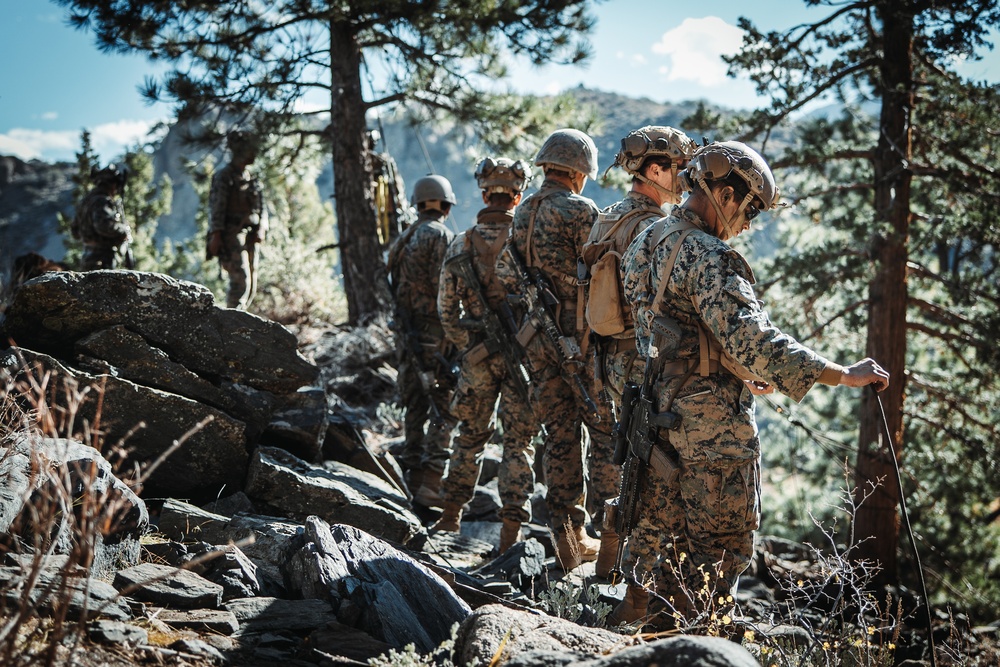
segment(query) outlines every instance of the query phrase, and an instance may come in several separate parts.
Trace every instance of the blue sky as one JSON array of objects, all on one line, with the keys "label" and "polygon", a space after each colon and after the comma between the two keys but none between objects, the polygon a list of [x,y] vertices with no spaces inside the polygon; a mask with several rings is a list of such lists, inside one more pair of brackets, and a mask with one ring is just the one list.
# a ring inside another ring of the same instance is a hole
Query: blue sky
[{"label": "blue sky", "polygon": [[[145,77],[163,72],[140,56],[108,55],[97,50],[92,34],[72,29],[65,22],[66,10],[49,0],[0,0],[0,56],[6,67],[0,69],[0,154],[13,154],[23,159],[72,160],[83,127],[91,131],[97,152],[106,160],[114,159],[126,146],[143,139],[154,124],[171,116],[169,104],[146,105],[137,90]],[[740,44],[740,32],[735,26],[739,16],[746,14],[763,29],[784,29],[825,14],[828,8],[810,9],[800,0],[765,0],[754,3],[732,0],[690,3],[673,0],[608,0],[594,7],[598,22],[592,38],[593,58],[585,67],[534,67],[517,63],[511,84],[522,93],[551,93],[581,84],[591,87],[659,101],[703,98],[730,108],[750,108],[758,102],[748,82],[728,79],[719,54],[733,52]],[[1000,81],[1000,52],[992,51],[983,62],[967,64],[962,73],[980,79]]]}]

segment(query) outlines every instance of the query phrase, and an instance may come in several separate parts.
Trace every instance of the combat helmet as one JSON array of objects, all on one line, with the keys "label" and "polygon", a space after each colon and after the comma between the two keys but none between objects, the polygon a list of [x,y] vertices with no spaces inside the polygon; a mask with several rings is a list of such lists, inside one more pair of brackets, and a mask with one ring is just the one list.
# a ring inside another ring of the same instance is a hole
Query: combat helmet
[{"label": "combat helmet", "polygon": [[128,168],[114,164],[110,164],[104,168],[92,167],[90,177],[93,184],[98,187],[114,186],[119,191],[123,189],[127,181],[128,175]]},{"label": "combat helmet", "polygon": [[526,188],[531,177],[531,168],[521,160],[513,161],[508,158],[497,158],[487,157],[480,161],[475,171],[475,176],[479,188],[488,194],[499,192],[515,195],[523,192]]},{"label": "combat helmet", "polygon": [[540,149],[534,161],[535,166],[553,165],[572,170],[586,175],[593,180],[597,177],[598,169],[598,153],[597,148],[592,138],[582,131],[567,128],[554,131],[547,138]]},{"label": "combat helmet", "polygon": [[[736,235],[743,229],[734,227],[733,223],[743,211],[747,211],[747,221],[753,220],[759,213],[777,207],[779,192],[771,170],[760,154],[742,142],[726,141],[707,144],[696,151],[686,169],[678,175],[685,189],[692,190],[697,186],[707,194],[720,219],[732,237]],[[723,215],[718,202],[711,192],[708,182],[727,179],[732,174],[736,174],[749,188],[732,220]]]},{"label": "combat helmet", "polygon": [[254,135],[248,131],[239,129],[232,129],[226,135],[226,141],[227,147],[233,156],[241,156],[252,157],[256,156],[257,150],[257,144]]},{"label": "combat helmet", "polygon": [[438,175],[428,175],[417,180],[414,185],[411,199],[411,203],[419,208],[420,204],[433,201],[446,202],[451,205],[455,205],[457,201],[450,182],[445,177]]},{"label": "combat helmet", "polygon": [[689,161],[697,148],[697,144],[682,131],[666,126],[646,126],[630,132],[621,141],[621,150],[617,153],[613,166],[621,166],[628,174],[637,175],[647,159],[658,157],[668,157],[673,164]]}]

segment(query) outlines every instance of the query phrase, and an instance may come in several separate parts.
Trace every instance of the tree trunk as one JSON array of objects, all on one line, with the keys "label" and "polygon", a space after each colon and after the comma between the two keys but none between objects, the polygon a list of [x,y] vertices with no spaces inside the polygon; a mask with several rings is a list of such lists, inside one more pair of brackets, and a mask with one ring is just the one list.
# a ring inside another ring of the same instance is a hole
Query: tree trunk
[{"label": "tree trunk", "polygon": [[361,89],[361,49],[354,36],[352,26],[345,22],[332,22],[330,28],[331,109],[330,135],[334,175],[335,201],[340,256],[350,324],[360,324],[386,309],[388,302],[388,285],[378,237],[372,186],[372,163],[367,137],[366,108]]},{"label": "tree trunk", "polygon": [[891,373],[890,386],[880,395],[892,441],[887,443],[879,404],[874,394],[866,390],[863,395],[855,499],[859,504],[854,521],[855,540],[859,543],[856,558],[878,563],[882,570],[872,583],[879,585],[897,582],[897,556],[899,522],[896,510],[899,500],[892,455],[900,459],[903,449],[903,414],[906,343],[908,233],[910,220],[911,148],[910,117],[912,101],[912,64],[913,14],[901,2],[887,0],[881,4],[885,56],[880,70],[882,99],[880,131],[874,164],[875,205],[875,232],[871,251],[878,270],[869,287],[869,318],[866,353]]}]

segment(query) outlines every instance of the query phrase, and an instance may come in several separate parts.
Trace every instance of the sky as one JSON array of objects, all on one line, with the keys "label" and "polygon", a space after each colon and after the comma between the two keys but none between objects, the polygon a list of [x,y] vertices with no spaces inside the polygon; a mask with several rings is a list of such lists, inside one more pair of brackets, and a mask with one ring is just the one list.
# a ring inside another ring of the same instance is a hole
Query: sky
[{"label": "sky", "polygon": [[[160,75],[166,70],[138,55],[126,56],[103,53],[96,48],[93,35],[66,25],[66,9],[49,0],[0,0],[0,90],[0,154],[48,161],[73,160],[83,128],[90,131],[95,150],[104,162],[116,159],[126,147],[143,140],[154,125],[171,117],[170,104],[146,104],[138,90],[146,77]],[[597,24],[590,39],[594,53],[585,67],[534,67],[524,63],[514,65],[512,86],[521,93],[551,94],[580,85],[660,102],[701,99],[733,109],[752,108],[760,103],[748,81],[729,79],[721,55],[736,52],[742,37],[736,19],[745,14],[762,29],[783,29],[826,15],[827,8],[807,8],[802,0],[760,0],[754,3],[735,0],[710,0],[698,3],[669,0],[605,0],[594,7]],[[1000,81],[1000,51],[994,49],[982,62],[966,64],[961,72],[977,79]],[[994,41],[1000,49],[1000,36],[994,34]]]}]

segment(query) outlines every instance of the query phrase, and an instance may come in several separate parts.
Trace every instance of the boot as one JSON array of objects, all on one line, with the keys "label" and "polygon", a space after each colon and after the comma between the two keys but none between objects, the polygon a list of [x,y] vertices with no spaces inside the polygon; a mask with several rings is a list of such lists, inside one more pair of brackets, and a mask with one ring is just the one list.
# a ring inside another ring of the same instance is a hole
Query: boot
[{"label": "boot", "polygon": [[442,507],[441,489],[441,485],[444,474],[443,469],[429,467],[424,469],[419,488],[414,493],[414,502],[427,508]]},{"label": "boot", "polygon": [[625,624],[632,624],[647,616],[647,612],[649,600],[649,591],[641,586],[629,584],[622,600],[607,617],[607,623],[609,627]]},{"label": "boot", "polygon": [[620,540],[618,534],[613,530],[606,529],[601,533],[600,544],[600,549],[595,566],[595,575],[600,578],[605,579],[609,578],[611,571],[614,566],[617,556]]},{"label": "boot", "polygon": [[563,570],[567,572],[577,567],[584,562],[588,562],[596,560],[598,556],[600,545],[599,541],[588,536],[583,526],[576,526],[568,530],[560,531],[556,546],[556,557]]},{"label": "boot", "polygon": [[430,532],[449,532],[456,533],[460,532],[461,519],[464,505],[445,501],[442,514],[436,523],[430,528]]},{"label": "boot", "polygon": [[514,520],[504,518],[500,533],[499,553],[502,554],[515,543],[521,540],[521,522]]}]

